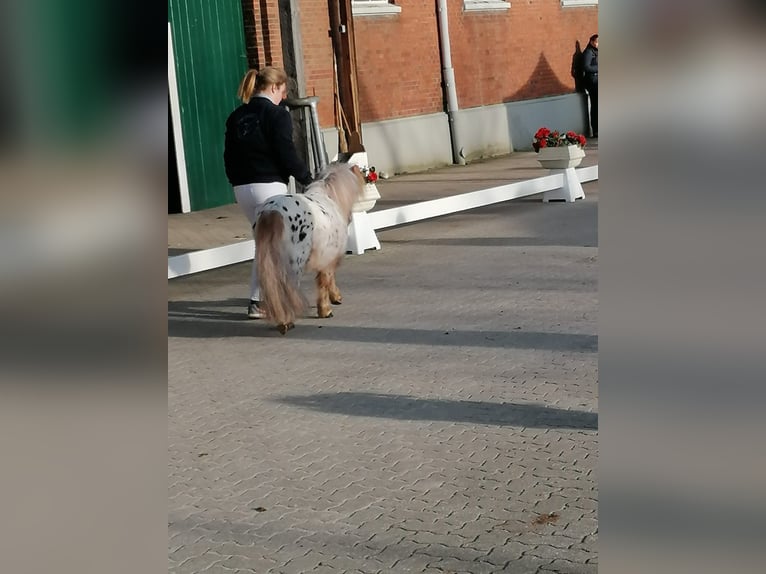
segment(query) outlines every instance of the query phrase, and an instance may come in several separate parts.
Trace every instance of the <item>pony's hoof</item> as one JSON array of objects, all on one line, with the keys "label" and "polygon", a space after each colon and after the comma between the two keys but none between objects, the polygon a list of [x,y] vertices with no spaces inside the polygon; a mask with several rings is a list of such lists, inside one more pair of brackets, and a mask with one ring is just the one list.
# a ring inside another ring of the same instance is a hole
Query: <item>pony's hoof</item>
[{"label": "pony's hoof", "polygon": [[331,310],[324,314],[318,313],[318,317],[321,318],[328,318],[333,317],[333,313]]},{"label": "pony's hoof", "polygon": [[334,305],[340,305],[342,304],[342,300],[343,299],[339,298],[335,300],[331,300],[331,303]]},{"label": "pony's hoof", "polygon": [[285,335],[288,330],[292,329],[295,325],[291,321],[291,323],[277,325],[277,328],[280,333],[280,334]]}]

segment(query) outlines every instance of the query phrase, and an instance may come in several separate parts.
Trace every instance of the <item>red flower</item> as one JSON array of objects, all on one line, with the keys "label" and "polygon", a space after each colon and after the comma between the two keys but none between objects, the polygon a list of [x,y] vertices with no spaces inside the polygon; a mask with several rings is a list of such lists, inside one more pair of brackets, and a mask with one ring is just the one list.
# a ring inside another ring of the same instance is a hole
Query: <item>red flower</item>
[{"label": "red flower", "polygon": [[364,168],[362,169],[366,183],[370,184],[371,183],[375,183],[378,179],[378,175],[374,166],[370,166],[369,168]]},{"label": "red flower", "polygon": [[571,130],[566,132],[552,131],[546,127],[540,127],[534,135],[533,144],[533,148],[537,153],[541,148],[552,147],[559,147],[573,145],[584,147],[586,143],[585,137]]}]

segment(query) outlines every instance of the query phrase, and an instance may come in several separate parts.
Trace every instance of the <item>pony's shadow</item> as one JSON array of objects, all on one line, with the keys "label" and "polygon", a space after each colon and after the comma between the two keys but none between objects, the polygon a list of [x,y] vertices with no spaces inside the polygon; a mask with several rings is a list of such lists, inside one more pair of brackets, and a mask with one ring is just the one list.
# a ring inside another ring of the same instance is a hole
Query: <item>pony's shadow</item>
[{"label": "pony's shadow", "polygon": [[[298,321],[295,328],[286,336],[287,340],[352,342],[363,343],[468,347],[537,349],[578,352],[596,352],[598,347],[598,336],[590,334],[512,330],[508,331],[466,330],[431,328],[368,326],[359,326],[332,324],[333,319],[318,319],[310,313]],[[240,337],[263,338],[282,337],[274,327],[263,321],[253,321],[246,317],[244,304],[238,298],[220,301],[195,302],[185,301],[172,301],[168,303],[168,337],[207,338]],[[217,309],[236,306],[236,311]]]},{"label": "pony's shadow", "polygon": [[339,392],[308,395],[294,395],[275,398],[276,402],[320,412],[365,417],[386,418],[398,420],[418,420],[452,422],[522,427],[594,430],[598,429],[598,414],[594,412],[562,409],[541,404],[498,403],[479,401],[458,401],[439,399],[430,399],[399,395],[358,392]]},{"label": "pony's shadow", "polygon": [[[246,314],[247,300],[231,298],[222,300],[214,301],[209,300],[203,301],[168,301],[168,317],[170,323],[175,319],[192,319],[196,318],[201,319],[219,321],[250,321]],[[233,309],[237,309],[236,313]]]}]

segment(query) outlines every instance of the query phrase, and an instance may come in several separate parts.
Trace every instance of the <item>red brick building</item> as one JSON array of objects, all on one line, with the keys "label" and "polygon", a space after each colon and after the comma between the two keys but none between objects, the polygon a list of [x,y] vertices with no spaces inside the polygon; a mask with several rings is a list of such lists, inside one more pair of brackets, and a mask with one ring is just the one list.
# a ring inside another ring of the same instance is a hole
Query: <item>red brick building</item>
[{"label": "red brick building", "polygon": [[[464,157],[470,158],[531,148],[531,134],[545,122],[553,127],[584,131],[583,97],[576,95],[570,68],[577,41],[583,49],[589,36],[598,30],[598,0],[530,0],[505,2],[498,0],[446,0],[449,40],[459,111],[474,110],[473,116],[464,118]],[[446,108],[442,79],[443,56],[439,43],[438,0],[353,0],[359,111],[365,147],[379,165],[398,171],[447,163],[451,160],[440,139],[421,138],[420,144],[438,148],[435,153],[392,154],[385,149],[408,144],[385,138],[384,132],[400,133],[403,139],[419,125],[433,132],[434,121],[418,121],[434,114],[443,116]],[[327,0],[299,0],[297,16],[303,62],[302,94],[319,96],[319,117],[329,150],[337,145],[333,136],[335,124],[333,54]],[[269,64],[284,65],[277,0],[243,0],[249,63],[255,67]],[[477,118],[476,111],[487,107],[487,119],[493,126],[484,145],[480,133],[472,134]],[[377,123],[398,120],[413,124],[410,128],[375,129]],[[505,139],[495,129],[498,117],[505,115]],[[530,122],[514,121],[514,116],[529,116]],[[508,109],[494,112],[489,108],[501,106]],[[544,102],[552,96],[567,96]]]},{"label": "red brick building", "polygon": [[[576,93],[571,68],[578,41],[583,50],[590,35],[598,29],[598,0],[350,0],[353,15],[358,113],[363,141],[371,162],[383,171],[404,172],[531,148],[532,135],[540,125],[586,133],[586,96]],[[339,119],[335,102],[335,69],[329,10],[333,0],[240,0],[246,58],[241,67],[282,66],[295,76],[298,96],[319,96],[319,120],[330,157],[337,151]],[[233,108],[237,84],[229,78],[224,88]],[[443,69],[450,57],[454,82],[445,82]],[[169,0],[169,7],[196,1]],[[442,13],[440,28],[440,7],[446,7],[446,19]],[[179,23],[174,24],[178,35],[182,30]]]}]

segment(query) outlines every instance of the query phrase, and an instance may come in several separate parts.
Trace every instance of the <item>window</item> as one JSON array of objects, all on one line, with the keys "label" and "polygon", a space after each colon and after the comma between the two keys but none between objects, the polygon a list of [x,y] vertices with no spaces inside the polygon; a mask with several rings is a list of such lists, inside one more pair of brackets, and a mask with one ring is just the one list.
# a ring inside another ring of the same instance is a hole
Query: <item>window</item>
[{"label": "window", "polygon": [[510,9],[510,2],[502,0],[464,0],[464,11],[468,12],[471,11],[497,11]]},{"label": "window", "polygon": [[590,6],[598,6],[598,0],[561,0],[562,7]]},{"label": "window", "polygon": [[401,12],[401,7],[386,0],[352,0],[351,4],[353,16],[369,16],[380,15],[397,14]]}]

